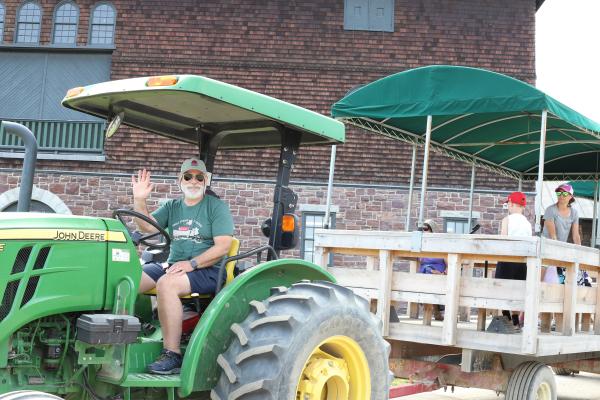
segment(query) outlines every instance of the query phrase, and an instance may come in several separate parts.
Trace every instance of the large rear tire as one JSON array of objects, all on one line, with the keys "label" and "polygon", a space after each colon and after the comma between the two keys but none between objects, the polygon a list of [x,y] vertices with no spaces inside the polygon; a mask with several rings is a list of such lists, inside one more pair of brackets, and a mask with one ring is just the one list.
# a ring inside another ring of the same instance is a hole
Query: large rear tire
[{"label": "large rear tire", "polygon": [[242,323],[233,325],[231,329],[235,335],[227,351],[218,357],[218,363],[222,370],[221,377],[211,394],[212,400],[319,400],[324,399],[351,400],[383,400],[388,398],[390,381],[388,359],[390,346],[381,336],[380,322],[369,310],[369,303],[348,289],[328,282],[313,282],[303,281],[289,287],[273,288],[271,296],[263,302],[251,301],[252,311]]},{"label": "large rear tire", "polygon": [[556,400],[557,398],[555,377],[551,369],[544,364],[531,361],[533,362],[526,362],[521,364],[514,370],[509,379],[505,400]]}]

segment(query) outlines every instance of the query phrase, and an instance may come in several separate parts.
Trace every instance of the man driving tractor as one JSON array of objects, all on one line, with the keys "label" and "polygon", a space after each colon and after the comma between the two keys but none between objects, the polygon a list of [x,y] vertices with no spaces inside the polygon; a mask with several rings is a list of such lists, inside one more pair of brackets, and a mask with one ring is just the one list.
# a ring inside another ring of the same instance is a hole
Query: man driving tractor
[{"label": "man driving tractor", "polygon": [[[209,180],[205,163],[195,157],[183,161],[178,178],[178,184],[183,194],[182,198],[170,200],[150,214],[147,207],[146,201],[153,189],[153,185],[150,181],[150,172],[145,169],[138,171],[138,177],[132,176],[132,184],[134,200],[134,210],[145,215],[167,230],[172,239],[169,257],[166,264],[150,263],[144,265],[139,290],[141,294],[156,286],[159,318],[163,334],[163,350],[157,360],[148,366],[149,372],[159,374],[172,374],[179,373],[182,362],[180,346],[183,312],[179,296],[195,293],[209,294],[215,292],[219,269],[216,265],[228,252],[232,243],[233,221],[228,205],[217,197],[205,195]],[[145,232],[154,232],[157,230],[147,222],[137,219],[138,227]]]}]

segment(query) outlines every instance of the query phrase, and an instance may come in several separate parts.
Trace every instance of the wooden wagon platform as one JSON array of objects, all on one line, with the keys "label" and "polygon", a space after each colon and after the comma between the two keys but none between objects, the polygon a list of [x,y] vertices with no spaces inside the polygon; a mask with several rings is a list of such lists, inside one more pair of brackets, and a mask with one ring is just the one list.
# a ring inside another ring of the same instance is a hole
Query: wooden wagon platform
[{"label": "wooden wagon platform", "polygon": [[[318,230],[315,235],[316,262],[330,271],[340,283],[376,304],[377,313],[383,323],[383,334],[388,340],[426,344],[536,357],[580,354],[582,358],[591,358],[593,352],[600,352],[600,292],[597,285],[593,287],[576,286],[578,269],[584,269],[592,276],[597,276],[600,265],[600,252],[596,249],[535,237],[512,238],[494,235],[424,234],[420,232],[405,233],[372,231]],[[473,277],[473,269],[485,262],[492,267],[499,261],[523,262],[527,264],[527,281],[494,279],[490,272],[487,277]],[[489,311],[503,310],[524,311],[524,326],[519,333],[497,333],[485,331],[491,320]],[[446,259],[448,267],[446,275],[417,274],[418,257],[440,257]],[[366,257],[363,268],[326,267],[331,253]],[[409,302],[408,311],[414,317],[416,303],[426,304],[424,315],[419,319],[401,316],[399,322],[390,322],[390,306]],[[566,284],[549,284],[541,281],[542,269],[546,266],[560,266],[566,268]],[[461,307],[477,309],[477,321],[470,323],[459,322],[459,311]],[[431,321],[430,304],[445,304],[444,322]],[[409,272],[395,271],[392,264],[399,259],[406,259],[410,264]],[[549,323],[552,313],[556,322],[556,330],[551,332]]]}]

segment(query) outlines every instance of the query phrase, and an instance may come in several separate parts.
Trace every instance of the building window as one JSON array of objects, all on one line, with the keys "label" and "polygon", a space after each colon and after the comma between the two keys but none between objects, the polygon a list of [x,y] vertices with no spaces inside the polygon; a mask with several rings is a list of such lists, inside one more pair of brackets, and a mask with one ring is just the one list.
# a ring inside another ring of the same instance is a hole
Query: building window
[{"label": "building window", "polygon": [[95,45],[109,45],[114,43],[114,34],[116,18],[116,12],[112,5],[105,3],[98,4],[93,10],[91,22],[90,37],[89,43]]},{"label": "building window", "polygon": [[3,40],[4,25],[5,13],[5,8],[3,4],[1,2],[0,4],[0,44]]},{"label": "building window", "polygon": [[344,5],[344,30],[362,30],[369,31],[394,32],[394,0],[345,0]]},{"label": "building window", "polygon": [[78,7],[72,1],[66,1],[58,5],[55,10],[53,36],[52,42],[55,44],[76,44],[77,29],[79,13]]},{"label": "building window", "polygon": [[[444,218],[444,231],[447,233],[468,234],[470,233],[470,229],[468,225],[468,219],[458,218]],[[475,220],[472,220],[472,223],[475,223]]]},{"label": "building window", "polygon": [[[324,212],[312,212],[302,212],[302,222],[301,245],[301,258],[307,261],[314,262],[314,239],[315,229],[323,227],[325,216]],[[335,228],[335,213],[330,213],[330,228]],[[330,255],[329,261],[329,265],[332,265],[332,255]]]},{"label": "building window", "polygon": [[39,43],[41,19],[42,14],[40,6],[34,2],[25,2],[18,11],[17,23],[16,38],[16,43]]}]

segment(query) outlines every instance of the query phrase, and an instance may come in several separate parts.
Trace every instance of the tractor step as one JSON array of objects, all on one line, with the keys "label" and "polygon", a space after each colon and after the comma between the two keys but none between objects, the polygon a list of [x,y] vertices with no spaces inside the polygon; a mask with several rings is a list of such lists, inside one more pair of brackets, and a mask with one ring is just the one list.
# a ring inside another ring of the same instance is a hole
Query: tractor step
[{"label": "tractor step", "polygon": [[181,383],[180,374],[172,375],[161,375],[145,373],[132,373],[127,375],[125,381],[121,383],[121,386],[126,387],[179,387]]}]

